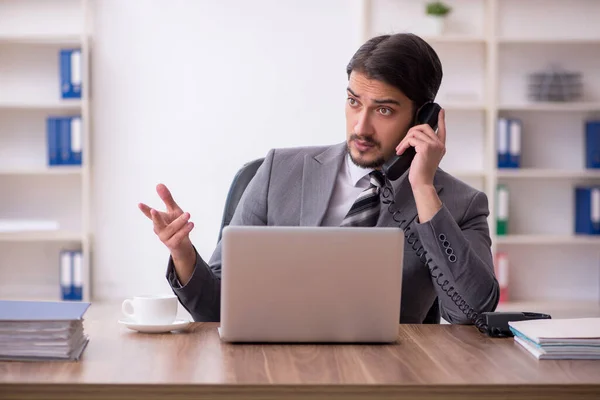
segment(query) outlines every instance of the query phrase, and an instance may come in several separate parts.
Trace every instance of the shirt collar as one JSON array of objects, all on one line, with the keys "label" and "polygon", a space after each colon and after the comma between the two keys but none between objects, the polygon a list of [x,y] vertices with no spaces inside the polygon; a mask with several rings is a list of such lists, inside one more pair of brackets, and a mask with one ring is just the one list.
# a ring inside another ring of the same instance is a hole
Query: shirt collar
[{"label": "shirt collar", "polygon": [[374,170],[373,169],[363,168],[358,166],[352,162],[349,153],[346,158],[346,164],[350,177],[353,186],[357,186],[358,182]]}]

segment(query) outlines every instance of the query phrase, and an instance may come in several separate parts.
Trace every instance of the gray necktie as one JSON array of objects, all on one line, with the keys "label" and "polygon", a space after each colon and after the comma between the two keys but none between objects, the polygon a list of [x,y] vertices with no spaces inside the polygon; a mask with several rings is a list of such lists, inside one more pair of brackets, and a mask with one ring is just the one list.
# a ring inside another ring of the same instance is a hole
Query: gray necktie
[{"label": "gray necktie", "polygon": [[370,173],[370,186],[362,192],[359,195],[355,201],[341,224],[342,227],[351,226],[375,226],[379,217],[380,205],[380,192],[384,182],[384,176],[380,171],[376,170]]}]

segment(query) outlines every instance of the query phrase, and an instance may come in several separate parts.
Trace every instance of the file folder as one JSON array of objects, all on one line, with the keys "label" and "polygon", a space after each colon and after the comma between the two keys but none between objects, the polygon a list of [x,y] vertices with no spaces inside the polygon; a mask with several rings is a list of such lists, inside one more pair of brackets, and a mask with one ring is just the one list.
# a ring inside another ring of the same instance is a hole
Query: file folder
[{"label": "file folder", "polygon": [[83,131],[82,120],[80,116],[62,116],[58,117],[47,117],[47,128],[48,166],[67,165],[82,165],[82,153]]},{"label": "file folder", "polygon": [[501,184],[497,186],[497,198],[496,215],[497,235],[508,235],[509,204],[509,191],[507,186]]},{"label": "file folder", "polygon": [[60,51],[60,87],[61,97],[64,99],[76,99],[81,98],[82,84],[82,64],[81,49],[64,49]]},{"label": "file folder", "polygon": [[575,234],[596,235],[600,235],[600,186],[589,186],[587,187],[581,186],[575,189]]},{"label": "file folder", "polygon": [[586,168],[593,169],[600,168],[600,119],[595,121],[587,121],[585,127],[585,140],[586,150],[585,154],[586,162]]}]

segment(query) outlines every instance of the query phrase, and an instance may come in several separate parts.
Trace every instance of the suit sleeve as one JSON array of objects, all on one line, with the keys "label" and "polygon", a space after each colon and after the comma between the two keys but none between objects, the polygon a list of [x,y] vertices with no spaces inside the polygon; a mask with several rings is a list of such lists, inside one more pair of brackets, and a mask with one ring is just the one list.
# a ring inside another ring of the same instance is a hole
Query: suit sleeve
[{"label": "suit sleeve", "polygon": [[[221,288],[221,242],[219,242],[210,260],[207,264],[196,250],[196,261],[191,279],[184,285],[180,284],[175,271],[172,257],[169,257],[166,275],[167,281],[183,306],[190,314],[195,321],[208,322],[218,322],[220,318]],[[267,225],[267,197],[274,154],[274,150],[270,150],[263,163],[258,169],[255,176],[249,183],[240,200],[229,225]]]},{"label": "suit sleeve", "polygon": [[491,253],[491,241],[487,219],[489,214],[487,196],[482,192],[477,192],[473,197],[463,217],[458,223],[444,205],[431,220],[421,224],[417,222],[415,226],[423,247],[427,252],[426,257],[431,260],[430,265],[439,267],[432,272],[433,284],[438,296],[442,317],[450,323],[467,324],[473,323],[455,302],[460,297],[458,303],[471,308],[477,313],[494,311],[499,301],[499,286],[494,273],[493,257]]}]

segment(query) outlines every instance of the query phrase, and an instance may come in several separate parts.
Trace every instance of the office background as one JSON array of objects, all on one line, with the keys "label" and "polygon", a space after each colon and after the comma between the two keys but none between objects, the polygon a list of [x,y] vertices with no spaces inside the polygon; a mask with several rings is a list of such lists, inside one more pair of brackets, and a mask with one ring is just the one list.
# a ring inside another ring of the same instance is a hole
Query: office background
[{"label": "office background", "polygon": [[[168,253],[137,206],[138,201],[163,209],[155,190],[156,183],[165,183],[196,225],[191,236],[201,255],[208,260],[215,246],[228,187],[237,169],[245,162],[264,156],[271,147],[331,144],[345,140],[344,109],[347,62],[362,42],[375,34],[408,31],[423,35],[441,55],[445,76],[437,101],[447,109],[448,141],[442,168],[489,194],[494,251],[508,259],[508,301],[502,306],[585,315],[600,308],[600,238],[595,235],[574,235],[575,186],[600,184],[600,170],[585,168],[585,121],[600,119],[600,28],[593,17],[600,14],[600,0],[448,0],[451,9],[442,32],[425,15],[425,0],[234,1],[0,0],[0,178],[3,190],[0,213],[4,231],[0,233],[0,297],[60,299],[60,252],[67,250],[81,251],[83,298],[95,300],[120,299],[137,294],[169,292],[164,276]],[[48,166],[47,117],[81,115],[82,127],[82,165]],[[529,74],[548,71],[552,67],[581,74],[581,94],[565,102],[532,101],[528,96]],[[502,118],[520,120],[520,168],[497,168],[498,122]],[[59,51],[81,48],[81,99],[65,99],[61,96]],[[506,207],[507,231],[499,233],[495,215]],[[497,185],[508,189],[507,206],[498,208]],[[15,229],[14,220],[30,221],[29,229]]]}]

